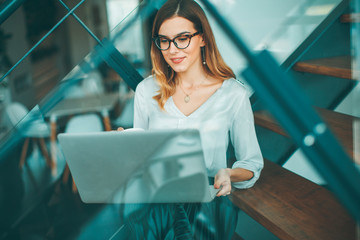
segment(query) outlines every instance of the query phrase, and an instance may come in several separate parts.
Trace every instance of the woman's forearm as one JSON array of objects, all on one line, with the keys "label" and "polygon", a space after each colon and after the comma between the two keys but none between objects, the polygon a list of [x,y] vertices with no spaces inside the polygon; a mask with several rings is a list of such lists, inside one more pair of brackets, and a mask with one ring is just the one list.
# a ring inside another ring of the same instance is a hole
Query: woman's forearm
[{"label": "woman's forearm", "polygon": [[253,179],[254,173],[251,171],[246,169],[240,168],[236,168],[232,169],[228,168],[227,169],[229,173],[231,182],[238,182],[250,180],[252,177]]}]

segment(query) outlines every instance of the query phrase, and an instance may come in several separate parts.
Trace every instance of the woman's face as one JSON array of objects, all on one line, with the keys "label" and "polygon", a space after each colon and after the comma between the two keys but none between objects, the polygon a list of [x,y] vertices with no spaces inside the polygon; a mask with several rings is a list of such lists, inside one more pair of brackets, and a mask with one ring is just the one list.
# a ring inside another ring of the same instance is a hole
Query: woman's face
[{"label": "woman's face", "polygon": [[[184,49],[180,49],[175,46],[171,41],[169,49],[161,51],[165,60],[175,72],[180,73],[188,71],[193,68],[201,66],[202,62],[201,57],[201,51],[200,47],[204,46],[205,44],[201,35],[197,35],[192,37],[190,41],[190,45]],[[158,34],[159,36],[163,36],[169,39],[172,39],[180,35],[191,35],[197,32],[194,27],[192,22],[184,18],[180,17],[174,17],[164,21],[160,27]]]}]

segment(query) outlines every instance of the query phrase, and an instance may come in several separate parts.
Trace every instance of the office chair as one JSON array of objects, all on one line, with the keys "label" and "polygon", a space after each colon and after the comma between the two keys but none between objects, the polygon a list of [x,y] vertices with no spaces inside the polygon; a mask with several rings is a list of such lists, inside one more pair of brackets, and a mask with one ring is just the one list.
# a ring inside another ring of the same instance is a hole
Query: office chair
[{"label": "office chair", "polygon": [[52,168],[52,163],[50,159],[49,155],[44,139],[50,137],[50,130],[47,124],[41,119],[30,119],[28,109],[22,104],[17,102],[13,102],[6,107],[5,112],[7,118],[11,125],[11,127],[15,127],[25,139],[22,149],[19,163],[19,167],[22,168],[25,162],[26,157],[28,148],[30,141],[39,146],[48,166]]},{"label": "office chair", "polygon": [[[65,132],[69,133],[92,132],[103,131],[104,129],[102,121],[99,115],[94,113],[88,113],[86,114],[81,114],[74,116],[72,116],[66,125]],[[97,71],[93,71],[86,76],[82,81],[80,85],[73,86],[67,94],[66,97],[71,98],[81,98],[86,96],[103,94],[105,91],[100,73]],[[63,174],[63,183],[65,183],[69,180],[70,172],[67,164]],[[72,179],[72,188],[73,192],[77,192],[76,185]]]},{"label": "office chair", "polygon": [[[98,115],[91,113],[89,114],[84,114],[76,116],[71,118],[67,124],[64,132],[71,133],[92,132],[96,132],[103,131],[103,125],[101,119]],[[64,171],[62,180],[64,184],[68,181],[70,173],[67,163]],[[73,192],[77,192],[77,188],[75,184],[73,178],[72,181],[72,190]]]}]

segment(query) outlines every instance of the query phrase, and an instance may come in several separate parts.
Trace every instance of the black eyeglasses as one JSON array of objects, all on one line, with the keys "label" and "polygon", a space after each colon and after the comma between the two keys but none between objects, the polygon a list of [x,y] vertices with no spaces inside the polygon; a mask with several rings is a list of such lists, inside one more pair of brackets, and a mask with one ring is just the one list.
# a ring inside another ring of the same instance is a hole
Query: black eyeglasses
[{"label": "black eyeglasses", "polygon": [[153,40],[158,49],[162,50],[164,51],[169,49],[170,47],[171,42],[173,42],[175,46],[179,49],[183,49],[187,48],[190,44],[191,38],[201,33],[199,31],[195,33],[190,35],[186,34],[184,34],[177,36],[172,39],[166,38],[168,37],[160,36],[154,37]]}]

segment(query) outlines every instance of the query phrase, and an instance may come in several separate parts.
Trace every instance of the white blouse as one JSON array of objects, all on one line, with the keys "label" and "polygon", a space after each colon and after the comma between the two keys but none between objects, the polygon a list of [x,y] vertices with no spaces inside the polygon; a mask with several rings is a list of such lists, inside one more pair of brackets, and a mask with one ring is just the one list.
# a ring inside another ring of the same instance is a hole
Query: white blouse
[{"label": "white blouse", "polygon": [[247,181],[232,183],[235,188],[248,188],[254,185],[258,178],[263,167],[263,158],[260,150],[255,132],[253,114],[245,87],[240,83],[234,79],[225,80],[222,85],[211,97],[189,116],[184,115],[177,107],[174,102],[172,96],[168,99],[164,107],[165,111],[161,110],[156,102],[152,97],[158,94],[159,86],[151,75],[138,84],[135,94],[134,119],[134,128],[152,129],[177,128],[194,128],[199,130],[203,147],[206,168],[208,172],[208,176],[214,177],[220,168],[227,168],[226,154],[230,138],[234,148],[236,161],[231,168],[243,168],[254,172],[254,177]]}]

